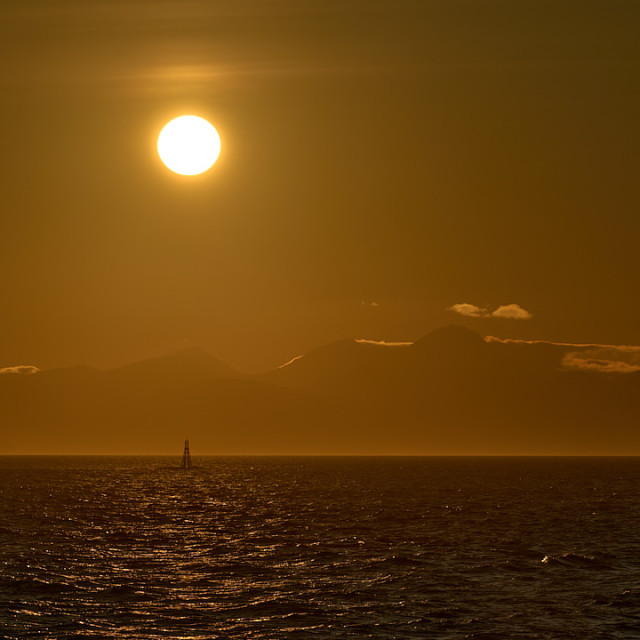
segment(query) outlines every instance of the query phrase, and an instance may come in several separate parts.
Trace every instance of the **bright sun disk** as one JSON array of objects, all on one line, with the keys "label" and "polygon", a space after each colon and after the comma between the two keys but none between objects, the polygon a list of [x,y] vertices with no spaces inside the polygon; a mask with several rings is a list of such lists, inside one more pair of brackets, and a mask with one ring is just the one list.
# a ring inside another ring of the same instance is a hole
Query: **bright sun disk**
[{"label": "bright sun disk", "polygon": [[220,138],[215,128],[206,120],[197,116],[185,115],[176,118],[167,123],[159,134],[157,146],[159,156],[165,165],[174,172],[183,175],[194,175],[202,173],[210,168],[216,161],[220,152]]}]

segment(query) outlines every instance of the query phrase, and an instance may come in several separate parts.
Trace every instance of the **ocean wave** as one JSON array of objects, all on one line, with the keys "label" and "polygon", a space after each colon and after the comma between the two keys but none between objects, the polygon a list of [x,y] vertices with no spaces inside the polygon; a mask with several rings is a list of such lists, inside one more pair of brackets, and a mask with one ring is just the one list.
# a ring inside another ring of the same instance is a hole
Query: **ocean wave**
[{"label": "ocean wave", "polygon": [[560,555],[545,555],[541,561],[541,563],[553,566],[569,566],[579,568],[603,570],[612,568],[610,562],[604,558],[593,555],[584,555],[572,552],[567,552]]}]

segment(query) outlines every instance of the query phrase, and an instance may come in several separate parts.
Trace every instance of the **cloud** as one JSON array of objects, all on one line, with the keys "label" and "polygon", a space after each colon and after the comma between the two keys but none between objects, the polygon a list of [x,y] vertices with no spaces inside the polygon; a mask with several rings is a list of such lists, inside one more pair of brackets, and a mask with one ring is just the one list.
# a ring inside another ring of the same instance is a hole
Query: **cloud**
[{"label": "cloud", "polygon": [[517,304],[509,304],[498,307],[490,315],[493,317],[507,319],[531,319],[532,314]]},{"label": "cloud", "polygon": [[31,375],[39,372],[39,369],[37,367],[29,365],[18,365],[15,366],[0,368],[0,374],[27,375]]},{"label": "cloud", "polygon": [[490,315],[487,309],[479,307],[475,305],[468,303],[459,303],[447,308],[447,309],[455,312],[461,315],[469,317],[489,317]]},{"label": "cloud", "polygon": [[586,344],[576,343],[558,342],[546,340],[531,340],[511,338],[500,338],[489,335],[484,338],[488,342],[497,342],[507,344],[527,344],[531,345],[538,344],[543,344],[557,346],[579,347],[600,346],[600,345],[590,343]]},{"label": "cloud", "polygon": [[469,303],[457,303],[446,309],[467,317],[480,318],[490,318],[513,319],[523,320],[532,318],[532,314],[519,305],[514,303],[500,306],[491,312],[486,308]]},{"label": "cloud", "polygon": [[588,343],[577,343],[557,342],[544,340],[502,339],[492,336],[486,336],[485,341],[494,342],[508,344],[541,345],[550,345],[556,347],[567,348],[561,359],[561,367],[567,370],[625,374],[640,371],[640,345],[619,345]]},{"label": "cloud", "polygon": [[294,362],[304,357],[304,354],[302,354],[294,357],[288,361],[283,364],[278,366],[279,370],[280,369],[284,368],[290,365]]},{"label": "cloud", "polygon": [[361,338],[363,339],[355,339],[355,342],[361,344],[370,344],[382,346],[389,346],[393,347],[398,346],[409,346],[414,343],[407,341],[393,341],[375,340],[367,339]]},{"label": "cloud", "polygon": [[640,347],[623,345],[618,346],[606,345],[601,345],[577,351],[572,351],[565,354],[562,360],[562,366],[567,369],[608,373],[631,373],[640,371]]}]

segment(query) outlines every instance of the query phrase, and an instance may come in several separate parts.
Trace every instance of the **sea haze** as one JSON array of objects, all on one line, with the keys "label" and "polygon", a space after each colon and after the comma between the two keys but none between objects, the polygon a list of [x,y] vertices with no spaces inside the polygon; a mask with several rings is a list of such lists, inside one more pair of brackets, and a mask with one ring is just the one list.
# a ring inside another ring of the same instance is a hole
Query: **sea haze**
[{"label": "sea haze", "polygon": [[0,637],[18,640],[29,638],[381,638],[637,639],[640,623],[640,460],[627,458],[194,458],[195,469],[182,471],[177,457],[5,457],[0,458]]}]

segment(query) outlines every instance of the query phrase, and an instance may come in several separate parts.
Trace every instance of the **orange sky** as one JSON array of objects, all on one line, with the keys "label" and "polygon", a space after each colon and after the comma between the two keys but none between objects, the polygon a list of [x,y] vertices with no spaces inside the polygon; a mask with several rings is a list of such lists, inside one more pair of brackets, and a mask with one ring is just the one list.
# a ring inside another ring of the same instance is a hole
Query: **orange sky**
[{"label": "orange sky", "polygon": [[[347,336],[411,341],[440,326],[457,320],[482,333],[505,337],[613,344],[640,344],[638,174],[640,91],[640,4],[634,1],[431,0],[366,2],[153,1],[6,0],[0,22],[2,229],[0,236],[0,290],[2,294],[1,367],[24,364],[48,367],[83,363],[105,367],[197,344],[242,371],[263,371],[324,342]],[[219,130],[224,148],[215,168],[198,178],[182,178],[167,171],[155,154],[155,138],[166,121],[187,112],[207,117]],[[496,310],[515,303],[533,317],[510,319]],[[465,303],[483,311],[462,316],[449,308]]]}]

